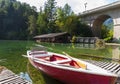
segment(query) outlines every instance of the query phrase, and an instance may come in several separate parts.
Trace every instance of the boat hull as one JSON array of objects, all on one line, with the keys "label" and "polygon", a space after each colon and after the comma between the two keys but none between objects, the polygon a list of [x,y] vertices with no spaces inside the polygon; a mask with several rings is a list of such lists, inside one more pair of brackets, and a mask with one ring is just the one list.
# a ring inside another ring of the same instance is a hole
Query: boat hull
[{"label": "boat hull", "polygon": [[116,78],[117,77],[108,76],[93,74],[81,72],[77,72],[72,70],[63,69],[54,67],[55,66],[49,66],[45,64],[41,64],[36,62],[29,58],[29,60],[33,66],[37,68],[50,76],[61,81],[66,84],[115,84]]}]

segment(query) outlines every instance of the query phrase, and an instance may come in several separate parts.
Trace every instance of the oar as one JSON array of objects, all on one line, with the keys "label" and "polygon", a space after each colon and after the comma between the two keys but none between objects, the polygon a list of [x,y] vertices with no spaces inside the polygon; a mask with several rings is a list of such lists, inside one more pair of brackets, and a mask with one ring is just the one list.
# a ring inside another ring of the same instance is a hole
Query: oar
[{"label": "oar", "polygon": [[74,59],[74,61],[76,61],[76,62],[81,68],[86,69],[87,67],[88,66],[84,63],[80,62],[75,59],[74,58],[74,57],[71,56],[65,52],[61,52],[70,58],[71,59]]},{"label": "oar", "polygon": [[62,53],[64,54],[68,57],[72,59],[73,57],[68,54],[69,53],[63,52]]},{"label": "oar", "polygon": [[23,57],[27,57],[28,58],[32,56],[22,55]]}]

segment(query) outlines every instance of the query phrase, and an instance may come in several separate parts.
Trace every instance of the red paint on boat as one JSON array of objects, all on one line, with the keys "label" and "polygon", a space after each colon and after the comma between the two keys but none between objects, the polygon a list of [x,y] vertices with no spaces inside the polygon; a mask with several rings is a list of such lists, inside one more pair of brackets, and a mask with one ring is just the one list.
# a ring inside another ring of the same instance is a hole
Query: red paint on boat
[{"label": "red paint on boat", "polygon": [[50,58],[50,61],[55,61],[67,59],[56,55],[52,55]]},{"label": "red paint on boat", "polygon": [[114,80],[115,78],[114,77],[104,76],[104,77],[101,75],[102,76],[98,75],[85,73],[79,72],[77,72],[70,70],[69,71],[64,69],[57,69],[57,68],[44,65],[34,62],[33,61],[34,65],[33,63],[34,66],[39,66],[40,68],[39,67],[40,70],[54,78],[64,82],[66,84],[114,84],[115,81]]}]

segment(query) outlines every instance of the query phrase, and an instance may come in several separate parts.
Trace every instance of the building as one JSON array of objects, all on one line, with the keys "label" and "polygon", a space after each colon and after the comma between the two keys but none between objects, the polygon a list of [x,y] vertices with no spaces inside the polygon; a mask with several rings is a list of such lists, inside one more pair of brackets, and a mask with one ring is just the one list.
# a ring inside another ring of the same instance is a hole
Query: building
[{"label": "building", "polygon": [[34,38],[36,41],[37,42],[48,42],[59,43],[63,43],[70,42],[71,37],[69,36],[71,35],[66,32],[61,32],[63,33],[52,33],[40,35],[35,36]]}]

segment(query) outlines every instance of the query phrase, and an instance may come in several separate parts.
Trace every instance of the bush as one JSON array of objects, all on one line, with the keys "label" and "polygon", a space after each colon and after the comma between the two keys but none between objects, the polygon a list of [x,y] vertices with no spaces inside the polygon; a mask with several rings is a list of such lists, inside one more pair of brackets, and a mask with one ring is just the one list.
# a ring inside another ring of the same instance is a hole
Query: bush
[{"label": "bush", "polygon": [[71,42],[74,43],[76,42],[76,36],[73,36]]}]

